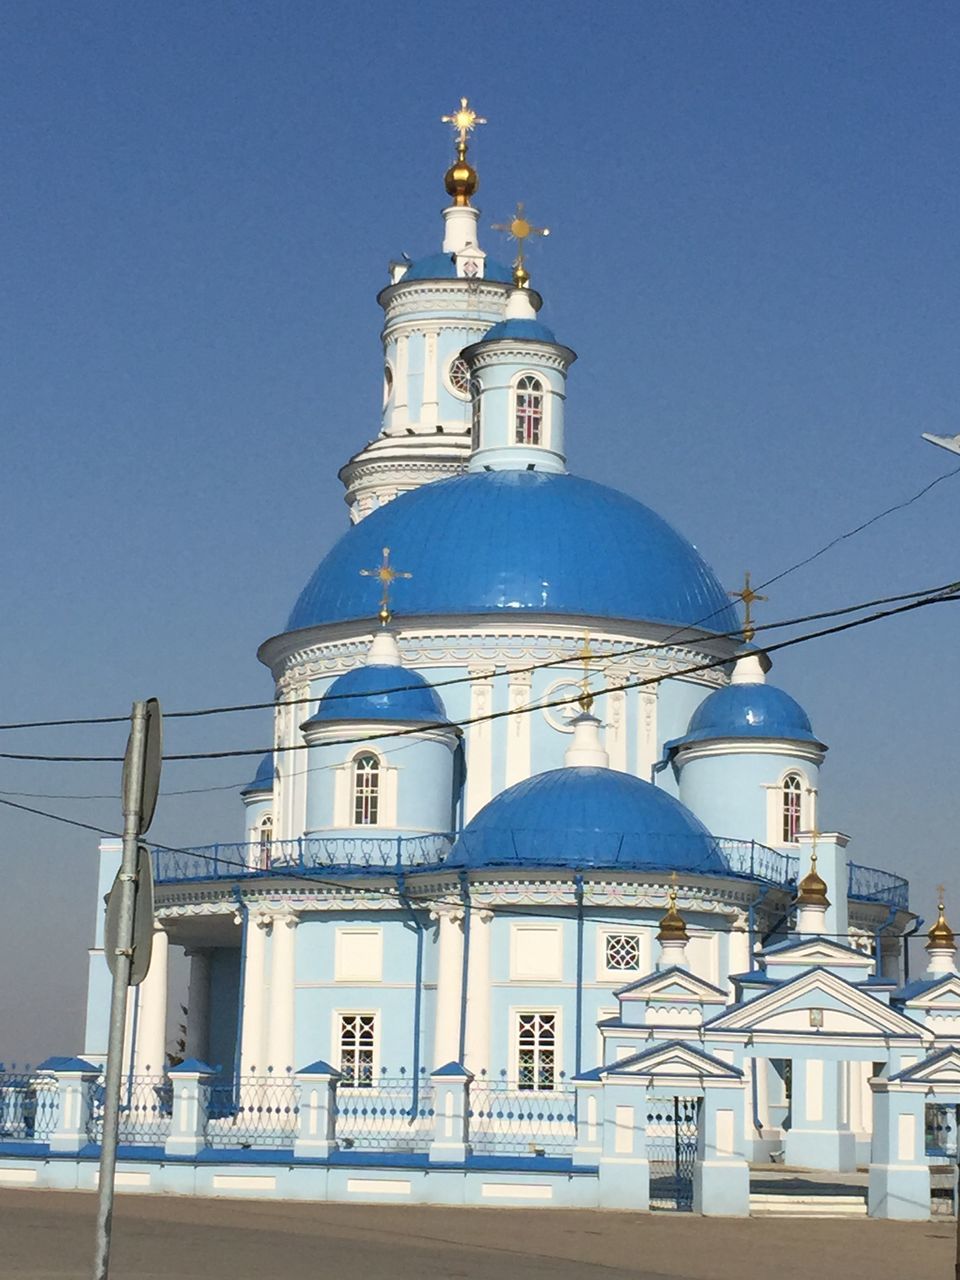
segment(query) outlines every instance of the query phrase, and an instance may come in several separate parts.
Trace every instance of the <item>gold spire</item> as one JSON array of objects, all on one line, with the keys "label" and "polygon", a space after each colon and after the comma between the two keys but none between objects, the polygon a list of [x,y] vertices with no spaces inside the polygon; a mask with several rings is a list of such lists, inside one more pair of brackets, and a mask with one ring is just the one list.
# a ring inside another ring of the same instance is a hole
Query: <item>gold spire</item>
[{"label": "gold spire", "polygon": [[817,862],[816,841],[819,833],[815,829],[812,833],[811,865],[810,870],[800,882],[798,887],[797,906],[817,906],[826,908],[830,905],[827,895],[827,884],[817,872]]},{"label": "gold spire", "polygon": [[595,655],[590,646],[590,638],[589,631],[585,631],[583,643],[578,655],[583,663],[583,676],[580,683],[581,693],[578,702],[582,712],[586,714],[590,714],[593,704],[593,696],[590,686],[590,664]]},{"label": "gold spire", "polygon": [[381,596],[378,616],[381,623],[384,627],[390,622],[392,615],[390,607],[390,592],[393,582],[397,579],[411,579],[413,575],[409,572],[396,570],[389,563],[390,547],[383,547],[382,552],[382,563],[374,569],[363,569],[359,571],[361,576],[369,576],[377,578],[381,585]]},{"label": "gold spire", "polygon": [[457,159],[445,174],[445,188],[457,206],[470,206],[470,197],[478,189],[479,179],[475,170],[466,160],[469,134],[479,125],[485,125],[488,120],[478,115],[465,96],[460,99],[460,107],[452,113],[441,117],[441,122],[453,125],[457,138]]},{"label": "gold spire", "polygon": [[751,609],[752,604],[758,601],[765,601],[769,598],[756,592],[751,585],[751,576],[749,571],[745,572],[744,586],[738,591],[730,591],[728,595],[741,601],[744,608],[744,621],[743,634],[745,642],[749,644],[753,641],[755,634]]},{"label": "gold spire", "polygon": [[547,237],[550,233],[549,228],[534,226],[525,215],[523,202],[518,202],[513,216],[508,223],[493,224],[492,229],[506,234],[508,238],[516,242],[518,247],[514,265],[513,275],[514,283],[517,288],[529,288],[530,277],[525,266],[525,242],[531,236]]},{"label": "gold spire", "polygon": [[928,932],[927,950],[944,949],[955,950],[955,936],[945,919],[944,886],[940,885],[938,889],[938,919]]},{"label": "gold spire", "polygon": [[657,939],[662,943],[666,941],[688,943],[689,937],[685,922],[677,907],[676,872],[672,876],[673,882],[668,892],[668,899],[669,903],[667,911],[661,919]]}]

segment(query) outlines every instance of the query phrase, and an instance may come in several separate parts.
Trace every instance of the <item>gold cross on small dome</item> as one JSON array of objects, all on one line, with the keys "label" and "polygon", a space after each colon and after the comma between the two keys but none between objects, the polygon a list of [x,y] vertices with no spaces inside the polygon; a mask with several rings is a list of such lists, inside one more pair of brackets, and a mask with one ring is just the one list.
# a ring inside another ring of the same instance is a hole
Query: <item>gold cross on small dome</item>
[{"label": "gold cross on small dome", "polygon": [[742,602],[744,609],[744,620],[743,635],[746,643],[750,643],[754,639],[755,633],[751,608],[752,604],[758,601],[765,601],[769,598],[759,593],[752,588],[750,571],[745,572],[744,586],[738,591],[729,591],[728,595]]},{"label": "gold cross on small dome", "polygon": [[519,289],[529,285],[529,275],[525,268],[525,242],[531,236],[547,237],[551,234],[549,228],[534,226],[525,215],[525,208],[523,202],[518,202],[510,222],[492,225],[492,229],[505,234],[510,239],[516,242],[518,247],[514,267],[514,283]]},{"label": "gold cross on small dome", "polygon": [[448,115],[441,117],[441,122],[452,125],[458,137],[458,148],[466,149],[468,136],[476,126],[488,124],[487,119],[479,116],[469,104],[468,98],[462,96],[459,109]]},{"label": "gold cross on small dome", "polygon": [[590,636],[588,630],[584,634],[583,644],[578,654],[583,664],[583,676],[581,682],[581,692],[578,702],[582,712],[588,715],[593,705],[593,695],[590,688],[590,664],[595,655],[590,646]]},{"label": "gold cross on small dome", "polygon": [[411,579],[413,575],[409,572],[398,570],[392,567],[389,562],[390,548],[385,546],[382,550],[382,563],[374,569],[360,569],[360,576],[368,576],[377,578],[381,585],[381,596],[378,616],[382,625],[386,627],[392,616],[390,605],[390,592],[393,582],[398,579]]}]

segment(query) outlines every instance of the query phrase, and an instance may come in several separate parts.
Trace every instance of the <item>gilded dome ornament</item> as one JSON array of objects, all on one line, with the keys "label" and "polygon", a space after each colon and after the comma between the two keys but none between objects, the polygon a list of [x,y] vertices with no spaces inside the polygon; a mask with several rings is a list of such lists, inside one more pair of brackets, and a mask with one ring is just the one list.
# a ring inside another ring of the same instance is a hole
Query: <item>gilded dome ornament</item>
[{"label": "gilded dome ornament", "polygon": [[927,950],[955,950],[955,935],[945,918],[944,888],[941,884],[938,888],[938,919],[928,932]]},{"label": "gilded dome ornament", "polygon": [[530,277],[525,265],[525,251],[526,241],[532,236],[546,237],[550,235],[550,228],[534,226],[526,216],[523,202],[518,202],[512,218],[506,223],[492,224],[492,229],[502,233],[517,243],[517,252],[513,269],[513,281],[516,288],[524,289],[529,287]]},{"label": "gilded dome ornament", "polygon": [[756,602],[768,601],[768,597],[759,593],[752,588],[750,571],[746,571],[743,587],[737,591],[728,592],[730,597],[742,602],[744,609],[743,637],[746,644],[751,644],[755,636],[755,629],[752,614],[752,605]]},{"label": "gilded dome ornament", "polygon": [[817,872],[817,856],[815,845],[811,853],[811,865],[810,870],[800,882],[798,889],[797,904],[801,906],[813,906],[826,907],[830,905],[827,895],[827,884]]},{"label": "gilded dome ornament", "polygon": [[360,576],[377,578],[381,586],[381,596],[378,614],[381,625],[385,628],[391,620],[392,616],[390,605],[390,592],[395,579],[411,579],[413,575],[409,572],[398,570],[392,567],[389,562],[390,548],[386,545],[382,550],[382,560],[380,565],[372,569],[359,569]]},{"label": "gilded dome ornament", "polygon": [[462,97],[459,109],[448,115],[441,117],[441,122],[452,125],[457,136],[457,159],[445,174],[445,188],[456,206],[469,206],[471,197],[478,189],[479,179],[475,169],[466,161],[469,134],[478,126],[487,124],[487,120],[479,115],[470,105],[467,97]]},{"label": "gilded dome ornament", "polygon": [[667,912],[661,919],[657,937],[659,942],[680,942],[685,943],[689,941],[686,924],[677,907],[677,892],[675,884],[671,884],[668,894],[669,903]]}]

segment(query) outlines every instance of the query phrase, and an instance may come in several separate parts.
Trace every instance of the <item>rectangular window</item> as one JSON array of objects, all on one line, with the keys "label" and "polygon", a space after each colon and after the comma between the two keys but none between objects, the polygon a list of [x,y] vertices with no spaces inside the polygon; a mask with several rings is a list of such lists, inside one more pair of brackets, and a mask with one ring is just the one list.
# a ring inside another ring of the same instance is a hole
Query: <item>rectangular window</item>
[{"label": "rectangular window", "polygon": [[557,1014],[553,1012],[526,1012],[517,1014],[517,1081],[519,1090],[552,1090],[556,1083],[557,1055]]},{"label": "rectangular window", "polygon": [[630,934],[618,934],[610,933],[605,936],[605,966],[608,972],[629,973],[639,972],[641,965],[641,945],[639,936]]},{"label": "rectangular window", "polygon": [[342,1077],[341,1084],[345,1086],[370,1088],[374,1082],[377,1021],[375,1014],[350,1013],[339,1015],[339,1067]]}]

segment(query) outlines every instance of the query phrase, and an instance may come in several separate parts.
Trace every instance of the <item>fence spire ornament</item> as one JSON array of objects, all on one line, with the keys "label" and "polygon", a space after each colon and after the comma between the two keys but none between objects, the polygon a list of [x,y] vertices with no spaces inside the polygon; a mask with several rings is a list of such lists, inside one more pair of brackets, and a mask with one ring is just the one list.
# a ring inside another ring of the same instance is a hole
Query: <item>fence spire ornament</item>
[{"label": "fence spire ornament", "polygon": [[411,579],[413,575],[409,572],[395,569],[390,563],[390,547],[383,547],[381,564],[375,568],[359,570],[361,576],[375,577],[381,585],[381,595],[378,614],[381,625],[385,628],[391,620],[390,595],[393,583],[399,579]]}]

